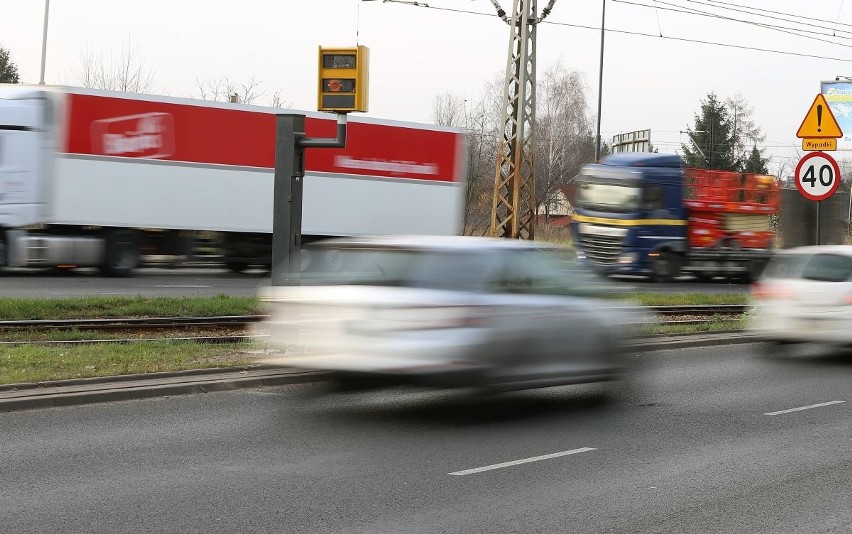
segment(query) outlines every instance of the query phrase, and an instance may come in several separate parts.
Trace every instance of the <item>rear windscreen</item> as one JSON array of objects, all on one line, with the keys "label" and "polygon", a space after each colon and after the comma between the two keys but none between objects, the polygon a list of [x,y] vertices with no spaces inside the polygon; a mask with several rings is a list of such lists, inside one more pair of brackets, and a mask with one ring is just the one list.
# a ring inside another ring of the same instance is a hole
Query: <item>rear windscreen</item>
[{"label": "rear windscreen", "polygon": [[852,276],[852,257],[839,254],[822,253],[812,255],[798,254],[778,255],[769,263],[764,273],[764,278],[789,279],[801,279],[831,282],[840,282],[849,280]]},{"label": "rear windscreen", "polygon": [[483,286],[483,276],[493,267],[494,258],[490,255],[477,252],[454,253],[439,251],[424,251],[401,248],[342,247],[338,248],[308,247],[302,251],[302,269],[300,280],[303,285],[366,285],[461,290],[477,290]]},{"label": "rear windscreen", "polygon": [[848,280],[852,274],[852,257],[842,255],[828,254],[818,254],[811,257],[805,265],[802,274],[802,278],[812,280],[834,282],[840,282]]}]

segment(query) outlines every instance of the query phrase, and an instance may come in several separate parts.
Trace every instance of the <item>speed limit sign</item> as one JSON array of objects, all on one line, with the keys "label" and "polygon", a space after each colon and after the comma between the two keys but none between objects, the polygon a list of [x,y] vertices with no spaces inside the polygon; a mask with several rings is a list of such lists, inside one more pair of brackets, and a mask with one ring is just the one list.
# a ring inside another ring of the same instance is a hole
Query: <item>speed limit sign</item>
[{"label": "speed limit sign", "polygon": [[797,188],[805,198],[816,201],[826,200],[835,193],[840,183],[840,172],[838,164],[829,154],[822,152],[812,152],[804,156],[799,162],[796,168],[795,176]]}]

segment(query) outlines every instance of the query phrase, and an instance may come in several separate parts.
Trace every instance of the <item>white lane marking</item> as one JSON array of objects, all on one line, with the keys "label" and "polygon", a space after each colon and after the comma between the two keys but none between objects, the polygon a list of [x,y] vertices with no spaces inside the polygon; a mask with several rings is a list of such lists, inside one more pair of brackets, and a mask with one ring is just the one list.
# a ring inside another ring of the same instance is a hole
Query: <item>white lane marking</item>
[{"label": "white lane marking", "polygon": [[199,288],[209,288],[212,286],[206,285],[154,285],[150,288],[178,288],[182,289]]},{"label": "white lane marking", "polygon": [[764,413],[764,415],[769,416],[779,415],[811,409],[832,405],[843,403],[847,401],[839,400],[835,400],[827,402],[800,407],[777,411],[775,412]]},{"label": "white lane marking", "polygon": [[522,464],[555,458],[570,455],[597,450],[597,448],[583,447],[581,448],[559,452],[533,457],[496,464],[449,473],[449,475],[458,476],[462,476]]}]

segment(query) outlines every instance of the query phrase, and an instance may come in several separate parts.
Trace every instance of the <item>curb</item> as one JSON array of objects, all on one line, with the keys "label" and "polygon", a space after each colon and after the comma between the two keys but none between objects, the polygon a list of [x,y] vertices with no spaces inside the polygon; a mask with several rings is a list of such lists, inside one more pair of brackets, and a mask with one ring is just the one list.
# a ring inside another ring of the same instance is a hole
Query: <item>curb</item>
[{"label": "curb", "polygon": [[[241,369],[208,369],[163,373],[128,375],[21,384],[0,385],[0,412],[6,412],[150,398],[314,382],[325,380],[329,373],[263,365]],[[759,342],[759,337],[739,331],[709,335],[686,335],[637,340],[631,345],[636,349],[643,351],[666,350]]]},{"label": "curb", "polygon": [[242,371],[223,370],[213,373],[151,378],[146,375],[134,375],[110,381],[106,380],[82,384],[77,381],[71,384],[56,382],[47,387],[28,387],[21,389],[10,389],[0,392],[0,412],[4,412],[139,399],[272,386],[320,381],[325,378],[326,373],[280,368]]}]

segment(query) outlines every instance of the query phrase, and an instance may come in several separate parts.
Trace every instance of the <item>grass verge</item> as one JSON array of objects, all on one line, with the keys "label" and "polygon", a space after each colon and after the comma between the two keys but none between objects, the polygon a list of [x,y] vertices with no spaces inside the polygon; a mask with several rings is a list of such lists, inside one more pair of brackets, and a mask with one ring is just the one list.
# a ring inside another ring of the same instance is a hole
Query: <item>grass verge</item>
[{"label": "grass verge", "polygon": [[664,293],[640,292],[639,293],[623,294],[616,294],[617,297],[631,300],[645,306],[671,306],[676,305],[680,306],[689,305],[743,305],[748,303],[748,295],[740,293],[722,293],[714,294],[692,293]]},{"label": "grass verge", "polygon": [[719,318],[715,318],[703,323],[687,325],[679,324],[668,325],[662,324],[654,326],[651,330],[651,334],[668,335],[693,334],[735,331],[745,329],[748,319],[744,317],[739,319],[734,320]]},{"label": "grass verge", "polygon": [[155,317],[173,317],[184,316],[193,317],[262,314],[263,306],[257,298],[220,295],[213,297],[158,297],[126,296],[91,297],[52,299],[10,298],[0,300],[0,320],[41,320],[106,318]]},{"label": "grass verge", "polygon": [[107,343],[76,346],[64,345],[33,345],[0,347],[0,383],[7,384],[159,372],[218,367],[238,367],[250,364],[254,361],[250,351],[259,349],[259,345],[248,343],[213,345],[184,341],[153,341],[144,343],[122,344]]}]

